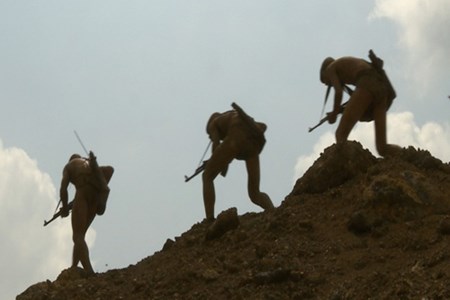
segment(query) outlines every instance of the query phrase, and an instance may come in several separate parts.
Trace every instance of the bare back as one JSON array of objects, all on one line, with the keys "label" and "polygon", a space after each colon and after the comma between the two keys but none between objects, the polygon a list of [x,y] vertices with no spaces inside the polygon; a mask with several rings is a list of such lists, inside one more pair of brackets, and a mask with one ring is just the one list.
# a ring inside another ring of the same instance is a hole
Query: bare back
[{"label": "bare back", "polygon": [[73,184],[74,184],[77,189],[83,186],[89,182],[89,178],[92,174],[92,170],[87,159],[82,158],[78,158],[70,161],[65,167],[63,172],[64,176],[68,176],[68,180]]},{"label": "bare back", "polygon": [[340,85],[344,84],[348,84],[355,85],[358,79],[358,75],[363,71],[371,69],[371,65],[366,61],[362,59],[353,57],[342,57],[332,62],[324,71],[325,79],[326,77],[335,88],[335,83]]},{"label": "bare back", "polygon": [[[240,139],[247,139],[249,134],[249,127],[242,119],[236,111],[228,111],[221,114],[215,113],[212,117],[208,123],[207,128],[207,132],[212,140],[214,137],[224,141],[225,138]],[[256,126],[263,132],[265,131],[267,126],[263,123],[259,122],[255,122]]]}]

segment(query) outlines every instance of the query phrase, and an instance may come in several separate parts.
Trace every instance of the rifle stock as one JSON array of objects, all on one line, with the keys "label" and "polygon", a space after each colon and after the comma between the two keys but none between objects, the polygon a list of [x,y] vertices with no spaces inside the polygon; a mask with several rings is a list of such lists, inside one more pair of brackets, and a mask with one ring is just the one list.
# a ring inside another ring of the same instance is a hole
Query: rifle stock
[{"label": "rifle stock", "polygon": [[[56,219],[61,216],[62,212],[62,208],[60,208],[58,212],[53,215],[53,216],[50,220],[46,221],[44,219],[44,227],[46,226]],[[73,199],[72,201],[68,203],[68,207],[69,211],[73,208],[73,201],[74,203]]]}]

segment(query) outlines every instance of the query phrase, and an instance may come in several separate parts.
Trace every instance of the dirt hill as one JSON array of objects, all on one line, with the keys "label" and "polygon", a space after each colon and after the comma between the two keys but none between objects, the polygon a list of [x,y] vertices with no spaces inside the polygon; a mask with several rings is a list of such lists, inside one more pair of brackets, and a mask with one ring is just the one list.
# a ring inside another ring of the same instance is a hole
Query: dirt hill
[{"label": "dirt hill", "polygon": [[428,152],[412,148],[404,149],[402,155],[396,158],[378,159],[356,142],[350,142],[342,146],[332,146],[326,149],[295,186],[279,207],[270,212],[246,214],[238,217],[232,209],[221,215],[211,232],[211,224],[199,223],[173,241],[168,239],[160,251],[127,268],[107,271],[85,279],[82,270],[64,270],[54,282],[48,280],[29,287],[17,299],[275,299],[450,299],[450,165],[431,156]]}]

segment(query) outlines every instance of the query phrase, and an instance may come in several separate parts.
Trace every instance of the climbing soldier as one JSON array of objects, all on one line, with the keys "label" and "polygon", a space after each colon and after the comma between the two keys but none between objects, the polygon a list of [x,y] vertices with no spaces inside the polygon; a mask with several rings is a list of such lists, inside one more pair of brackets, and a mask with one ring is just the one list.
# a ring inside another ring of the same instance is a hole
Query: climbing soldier
[{"label": "climbing soldier", "polygon": [[335,91],[334,104],[333,110],[327,114],[328,121],[331,125],[336,121],[337,115],[342,111],[341,104],[345,85],[350,84],[356,87],[345,107],[342,117],[335,134],[337,144],[346,141],[352,129],[357,121],[370,121],[374,120],[375,130],[376,146],[378,153],[382,156],[389,156],[395,154],[401,149],[399,146],[387,143],[386,132],[386,113],[396,96],[395,92],[383,68],[383,61],[380,59],[370,49],[369,54],[370,62],[359,58],[351,57],[343,57],[336,60],[330,57],[327,58],[323,61],[320,72],[320,81],[329,87],[333,87]]},{"label": "climbing soldier", "polygon": [[96,158],[91,150],[88,158],[83,158],[77,154],[73,154],[64,168],[60,189],[60,197],[62,204],[61,216],[65,217],[69,215],[68,196],[67,188],[70,182],[76,187],[75,195],[73,203],[71,221],[72,221],[73,239],[74,244],[73,253],[72,267],[76,267],[80,261],[86,273],[92,275],[94,272],[89,257],[89,251],[85,239],[86,233],[96,214],[101,215],[105,212],[106,204],[110,191],[108,184],[113,174],[114,170],[112,166],[98,166]]},{"label": "climbing soldier", "polygon": [[243,111],[237,104],[233,103],[232,106],[235,109],[222,113],[216,113],[212,114],[208,121],[206,130],[212,142],[212,154],[210,158],[207,162],[202,176],[203,182],[203,195],[206,218],[209,221],[214,220],[214,211],[215,197],[214,180],[220,172],[222,176],[226,175],[229,163],[234,159],[245,160],[248,176],[248,193],[252,202],[266,210],[274,208],[271,200],[267,194],[260,191],[260,172],[259,155],[264,147],[265,141],[264,133],[267,127],[264,123],[256,122]]}]

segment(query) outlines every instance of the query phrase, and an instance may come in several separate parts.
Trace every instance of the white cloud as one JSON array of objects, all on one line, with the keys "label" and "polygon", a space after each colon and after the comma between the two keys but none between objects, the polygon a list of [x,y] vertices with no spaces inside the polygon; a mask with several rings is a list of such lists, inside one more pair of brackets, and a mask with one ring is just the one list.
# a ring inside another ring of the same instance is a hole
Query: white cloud
[{"label": "white cloud", "polygon": [[293,177],[294,182],[305,173],[308,168],[313,165],[314,161],[319,157],[321,152],[327,147],[333,144],[335,140],[334,134],[330,132],[326,132],[325,134],[320,137],[318,142],[313,146],[313,152],[308,155],[301,155],[297,160],[294,170],[294,179]]},{"label": "white cloud", "polygon": [[[0,255],[0,263],[2,270],[0,277],[0,289],[2,293],[2,299],[12,299],[32,284],[49,279],[54,280],[60,271],[70,266],[72,247],[70,218],[56,220],[47,227],[43,227],[43,221],[51,216],[57,203],[56,190],[49,175],[39,170],[37,162],[31,159],[24,150],[17,148],[4,148],[0,139],[0,236],[1,240]],[[88,239],[92,245],[96,233],[90,230]]]},{"label": "white cloud", "polygon": [[[417,125],[414,120],[414,115],[410,112],[396,113],[388,114],[387,125],[388,129],[387,133],[388,143],[396,144],[402,147],[414,146],[415,148],[426,149],[434,156],[440,159],[444,162],[450,161],[450,123],[439,124],[434,122],[429,122],[421,126]],[[318,142],[314,145],[312,153],[300,156],[297,160],[294,172],[294,181],[303,175],[306,171],[320,155],[323,150],[335,142],[334,133],[328,131],[320,137]],[[374,130],[374,125],[372,121],[369,123],[358,123],[352,131],[348,140],[356,140],[360,142],[364,148],[369,149],[373,155],[378,156],[375,145]]]},{"label": "white cloud", "polygon": [[405,76],[413,79],[417,90],[424,94],[430,89],[434,87],[433,83],[437,81],[448,72],[450,65],[450,58],[448,54],[450,50],[450,36],[447,29],[450,28],[450,1],[446,0],[376,0],[374,9],[370,16],[370,19],[381,18],[386,18],[398,25],[399,45],[405,50],[407,61],[407,66]]}]

